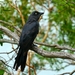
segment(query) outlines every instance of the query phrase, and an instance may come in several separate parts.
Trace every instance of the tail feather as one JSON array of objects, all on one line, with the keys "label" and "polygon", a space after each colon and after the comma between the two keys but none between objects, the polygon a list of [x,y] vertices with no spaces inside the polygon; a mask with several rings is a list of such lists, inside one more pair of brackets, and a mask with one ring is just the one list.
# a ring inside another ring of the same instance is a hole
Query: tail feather
[{"label": "tail feather", "polygon": [[24,56],[21,57],[21,71],[23,71],[25,67],[26,63],[27,55],[27,51]]},{"label": "tail feather", "polygon": [[15,68],[17,70],[20,65],[21,67],[21,71],[25,71],[24,70],[26,64],[27,54],[28,51],[23,53],[21,49],[18,53],[17,57],[15,59],[14,67],[12,68]]}]

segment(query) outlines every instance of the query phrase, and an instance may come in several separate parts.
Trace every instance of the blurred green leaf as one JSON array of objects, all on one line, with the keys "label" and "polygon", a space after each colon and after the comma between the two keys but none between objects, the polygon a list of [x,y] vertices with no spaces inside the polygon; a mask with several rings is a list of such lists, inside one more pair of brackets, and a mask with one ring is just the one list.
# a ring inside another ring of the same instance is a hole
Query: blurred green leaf
[{"label": "blurred green leaf", "polygon": [[0,70],[0,75],[3,75],[4,73],[4,71],[2,70]]},{"label": "blurred green leaf", "polygon": [[[35,40],[39,42],[41,42],[46,33],[48,28],[48,24],[50,23],[50,29],[48,33],[48,36],[45,41],[46,43],[51,44],[67,45],[72,46],[70,47],[75,47],[75,0],[32,0],[33,1],[31,4],[31,0],[21,0],[17,0],[17,6],[21,11],[24,17],[25,21],[26,22],[30,13],[36,9],[33,8],[37,8],[36,7],[41,10],[43,9],[44,8],[48,13],[48,15],[45,11],[45,15],[46,14],[44,18],[45,18],[42,23],[42,25],[40,25],[40,31],[38,35]],[[2,20],[14,25],[14,26],[20,28],[21,30],[23,26],[22,25],[22,20],[19,13],[18,12],[18,11],[11,6],[9,4],[8,0],[4,0],[3,2],[0,2],[0,20]],[[35,66],[36,70],[41,69],[45,67],[46,63],[48,63],[50,69],[54,70],[58,70],[63,69],[63,61],[59,59],[55,58],[48,58],[41,56],[37,54],[34,54],[32,59],[31,64]],[[58,51],[60,50],[51,47],[51,48],[44,46],[39,47],[41,48],[48,51]],[[11,26],[9,26],[3,23],[0,23],[0,25],[3,25],[4,26],[13,32],[17,31]],[[3,39],[3,35],[5,35],[1,30],[0,32],[0,39]],[[70,51],[66,51],[73,54],[75,52]],[[1,42],[0,41],[0,45],[3,46],[3,43]],[[53,9],[52,10],[50,9],[53,5]],[[37,59],[39,60],[37,61],[36,59],[34,62],[34,58]],[[48,5],[49,1],[50,1],[50,5]],[[32,75],[33,75],[33,70],[30,71],[32,71]],[[14,3],[13,1],[10,3]],[[54,36],[52,35],[55,34]],[[32,5],[33,4],[35,5]],[[41,9],[40,8],[41,6]]]}]

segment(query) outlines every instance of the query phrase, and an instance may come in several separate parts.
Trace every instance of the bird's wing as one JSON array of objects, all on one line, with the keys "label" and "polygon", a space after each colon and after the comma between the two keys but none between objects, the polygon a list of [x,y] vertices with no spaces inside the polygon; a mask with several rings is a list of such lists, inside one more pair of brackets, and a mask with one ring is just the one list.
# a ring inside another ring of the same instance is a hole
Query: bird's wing
[{"label": "bird's wing", "polygon": [[[39,30],[39,24],[34,22],[35,23],[31,23],[30,27],[29,25],[27,25],[24,27],[21,35],[19,45],[20,43],[20,47],[25,48],[26,47],[28,50],[29,47],[33,42]],[[28,48],[27,48],[27,47],[28,47]]]},{"label": "bird's wing", "polygon": [[[23,71],[26,64],[27,54],[27,53],[31,46],[38,32],[38,30],[39,24],[37,23],[31,23],[31,25],[27,23],[24,27],[21,34],[19,43],[19,47],[20,45],[19,49],[16,59],[15,58],[14,68],[17,70],[20,65],[21,67],[21,71]],[[30,26],[29,27],[29,25],[30,25]],[[24,65],[24,63],[25,63],[25,64]]]}]

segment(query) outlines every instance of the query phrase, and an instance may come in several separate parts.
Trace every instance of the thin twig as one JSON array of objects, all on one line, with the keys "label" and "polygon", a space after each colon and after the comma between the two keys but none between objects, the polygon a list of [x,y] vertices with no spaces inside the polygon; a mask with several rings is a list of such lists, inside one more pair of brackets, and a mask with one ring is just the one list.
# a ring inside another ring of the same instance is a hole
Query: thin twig
[{"label": "thin twig", "polygon": [[72,74],[75,73],[75,70],[73,70],[70,74],[70,75],[74,75]]},{"label": "thin twig", "polygon": [[48,25],[48,28],[42,40],[42,42],[44,42],[48,36],[48,32],[50,31],[50,22]]},{"label": "thin twig", "polygon": [[35,67],[30,65],[27,64],[29,63],[25,64],[34,70],[34,74],[37,75],[36,72]]},{"label": "thin twig", "polygon": [[22,25],[26,24],[25,23],[24,17],[20,9],[18,9],[20,8],[16,6],[18,5],[16,5],[12,3],[12,5],[9,1],[9,5],[17,10],[22,20]]},{"label": "thin twig", "polygon": [[70,75],[70,72],[66,72],[66,73],[59,74],[59,75],[63,75],[68,74]]},{"label": "thin twig", "polygon": [[72,75],[75,73],[75,70],[71,71],[73,72],[66,72],[58,75],[63,75],[67,74]]},{"label": "thin twig", "polygon": [[14,25],[2,20],[0,20],[0,23],[3,23],[14,28],[19,32],[21,33],[21,30],[18,28],[14,26]]},{"label": "thin twig", "polygon": [[15,51],[13,51],[13,50],[9,52],[0,52],[0,54],[9,54]]},{"label": "thin twig", "polygon": [[71,46],[61,46],[57,44],[49,44],[38,42],[33,42],[40,45],[43,45],[48,47],[52,47],[62,50],[70,50],[75,52],[75,48],[69,47]]}]

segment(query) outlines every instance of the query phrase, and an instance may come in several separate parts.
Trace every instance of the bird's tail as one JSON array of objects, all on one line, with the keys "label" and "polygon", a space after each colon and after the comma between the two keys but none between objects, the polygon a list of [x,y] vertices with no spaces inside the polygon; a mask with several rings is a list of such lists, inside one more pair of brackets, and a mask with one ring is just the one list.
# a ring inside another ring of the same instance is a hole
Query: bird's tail
[{"label": "bird's tail", "polygon": [[15,68],[17,70],[20,65],[21,67],[21,71],[25,71],[24,70],[26,64],[27,54],[28,51],[23,53],[22,50],[19,50],[19,51],[16,58],[15,59],[14,67],[12,68]]}]

